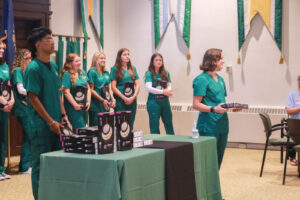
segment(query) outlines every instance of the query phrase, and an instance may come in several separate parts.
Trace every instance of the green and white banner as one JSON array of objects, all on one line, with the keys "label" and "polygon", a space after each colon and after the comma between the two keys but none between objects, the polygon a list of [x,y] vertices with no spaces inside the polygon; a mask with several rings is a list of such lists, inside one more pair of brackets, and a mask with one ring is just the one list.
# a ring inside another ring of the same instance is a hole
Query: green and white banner
[{"label": "green and white banner", "polygon": [[174,13],[176,17],[176,22],[180,32],[188,48],[189,48],[190,44],[190,31],[191,13],[191,0],[177,0],[177,9],[176,13]]},{"label": "green and white banner", "polygon": [[155,48],[157,48],[162,38],[165,33],[169,23],[171,19],[170,8],[169,0],[153,0],[154,12],[154,25],[155,43]]},{"label": "green and white banner", "polygon": [[[190,34],[191,12],[191,0],[153,0],[154,14],[154,23],[155,45],[156,50],[165,33],[172,18],[174,17],[175,21],[183,39],[188,48],[190,47]],[[188,51],[188,59],[190,59],[190,55]]]},{"label": "green and white banner", "polygon": [[[280,51],[282,50],[282,0],[237,0],[238,16],[238,24],[239,46],[239,50],[240,50],[251,28],[251,22],[258,13],[260,15],[275,41]],[[284,62],[282,57],[280,62]]]}]

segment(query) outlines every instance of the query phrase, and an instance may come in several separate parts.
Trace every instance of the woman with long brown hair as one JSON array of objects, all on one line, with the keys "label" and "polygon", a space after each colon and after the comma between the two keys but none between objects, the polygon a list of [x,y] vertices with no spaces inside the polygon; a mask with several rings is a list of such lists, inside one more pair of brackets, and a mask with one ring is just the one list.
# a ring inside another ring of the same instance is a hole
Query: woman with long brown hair
[{"label": "woman with long brown hair", "polygon": [[98,124],[98,120],[97,113],[99,113],[108,112],[110,107],[114,108],[115,106],[115,100],[112,93],[111,86],[111,82],[109,72],[105,69],[106,63],[106,57],[104,53],[102,52],[97,52],[93,55],[92,62],[90,69],[88,73],[88,78],[89,78],[88,82],[91,89],[92,98],[91,107],[89,113],[89,124],[90,126],[94,126]]},{"label": "woman with long brown hair", "polygon": [[225,97],[227,96],[225,83],[223,78],[216,73],[221,71],[223,67],[224,61],[222,50],[213,48],[207,50],[204,55],[202,64],[200,66],[200,70],[204,71],[194,79],[193,82],[194,95],[193,100],[193,108],[200,111],[197,123],[197,128],[201,136],[210,136],[215,137],[217,141],[217,145],[218,163],[220,168],[227,143],[228,131],[228,122],[227,109],[222,108],[222,104],[226,103]]},{"label": "woman with long brown hair", "polygon": [[[6,155],[7,147],[7,134],[8,126],[9,112],[12,110],[14,103],[13,91],[11,91],[11,96],[10,94],[11,99],[4,98],[9,96],[9,94],[4,95],[2,91],[0,91],[0,103],[2,108],[0,108],[0,180],[10,179],[10,176],[5,173],[5,167],[4,167]],[[4,51],[5,47],[4,43],[0,40],[0,81],[1,87],[5,85],[10,85],[10,76],[9,69],[8,65],[4,63]]]},{"label": "woman with long brown hair", "polygon": [[31,61],[31,52],[27,49],[18,49],[15,56],[14,65],[11,72],[12,76],[12,80],[15,102],[15,104],[13,109],[13,113],[17,118],[22,127],[22,143],[20,159],[19,168],[19,172],[29,174],[31,173],[31,166],[30,168],[31,160],[30,133],[32,130],[32,122],[29,116],[29,112],[27,104],[27,92],[24,87],[24,83],[23,79],[25,71],[28,65]]},{"label": "woman with long brown hair", "polygon": [[[72,53],[67,55],[66,61],[60,75],[62,79],[63,93],[65,98],[64,100],[64,104],[66,111],[67,115],[72,126],[74,133],[78,128],[82,128],[86,127],[86,123],[84,117],[85,112],[89,111],[90,105],[91,95],[89,87],[87,83],[88,79],[87,75],[85,71],[81,69],[81,58],[76,53]],[[87,93],[85,97],[84,92],[80,92],[77,88],[87,88]],[[84,102],[80,102],[82,97]]]},{"label": "woman with long brown hair", "polygon": [[169,72],[165,68],[162,55],[158,53],[154,53],[151,58],[148,70],[145,75],[146,88],[149,93],[147,104],[147,109],[149,117],[150,130],[151,134],[160,134],[159,125],[159,121],[161,116],[167,134],[175,135],[174,134],[172,119],[172,113],[170,105],[169,98],[173,96],[173,93],[171,89],[171,80]]},{"label": "woman with long brown hair", "polygon": [[131,63],[130,58],[130,54],[129,50],[125,48],[121,48],[117,54],[115,65],[111,69],[110,75],[112,83],[112,88],[116,101],[116,106],[115,111],[131,111],[131,131],[133,128],[134,123],[137,105],[136,99],[140,90],[139,77],[137,73],[136,69]]}]

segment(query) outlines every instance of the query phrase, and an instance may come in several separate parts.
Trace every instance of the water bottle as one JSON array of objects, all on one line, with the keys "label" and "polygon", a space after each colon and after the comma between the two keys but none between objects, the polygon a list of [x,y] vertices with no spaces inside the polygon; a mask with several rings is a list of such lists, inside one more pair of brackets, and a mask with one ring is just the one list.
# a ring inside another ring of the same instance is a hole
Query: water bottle
[{"label": "water bottle", "polygon": [[196,121],[194,121],[194,126],[192,130],[192,138],[196,139],[197,138],[199,137],[198,133],[198,129],[196,127]]}]

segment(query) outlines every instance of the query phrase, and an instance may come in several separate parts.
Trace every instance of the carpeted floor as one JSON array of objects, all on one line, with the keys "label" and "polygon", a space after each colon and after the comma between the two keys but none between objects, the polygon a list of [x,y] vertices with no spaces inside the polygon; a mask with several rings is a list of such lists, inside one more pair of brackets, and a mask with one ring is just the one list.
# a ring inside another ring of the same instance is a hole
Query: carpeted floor
[{"label": "carpeted floor", "polygon": [[[283,164],[280,164],[279,159],[279,151],[268,151],[263,177],[259,178],[259,173],[263,151],[259,150],[234,149],[229,148],[226,150],[224,159],[220,173],[221,184],[223,195],[226,200],[295,200],[300,199],[300,180],[297,175],[297,167],[288,166],[287,171],[286,184],[284,187],[282,184]],[[0,181],[0,200],[33,200],[31,189],[31,184],[30,175],[21,175],[17,174],[18,168],[19,157],[12,157],[12,171],[9,173],[13,176],[10,180]]]}]

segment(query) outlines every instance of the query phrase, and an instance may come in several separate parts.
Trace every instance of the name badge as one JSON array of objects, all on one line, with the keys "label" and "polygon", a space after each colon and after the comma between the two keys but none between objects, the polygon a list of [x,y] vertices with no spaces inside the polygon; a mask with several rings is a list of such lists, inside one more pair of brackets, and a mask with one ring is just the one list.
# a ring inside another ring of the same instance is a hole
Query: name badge
[{"label": "name badge", "polygon": [[300,97],[295,97],[296,102],[297,101],[300,101]]},{"label": "name badge", "polygon": [[4,73],[8,73],[8,71],[7,70],[3,70]]}]

